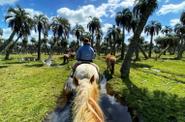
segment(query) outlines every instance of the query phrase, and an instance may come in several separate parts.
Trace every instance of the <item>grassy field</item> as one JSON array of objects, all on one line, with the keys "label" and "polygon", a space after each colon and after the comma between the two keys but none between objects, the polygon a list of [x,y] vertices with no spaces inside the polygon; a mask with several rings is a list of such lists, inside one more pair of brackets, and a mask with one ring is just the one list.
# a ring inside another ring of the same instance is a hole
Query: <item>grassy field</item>
[{"label": "grassy field", "polygon": [[[60,96],[64,83],[69,73],[69,65],[62,66],[58,67],[57,66],[51,67],[43,66],[41,62],[20,62],[20,58],[25,56],[13,56],[14,60],[5,61],[1,60],[0,63],[0,119],[1,122],[21,122],[25,121],[34,122],[40,122],[44,118],[46,113],[51,110],[55,107],[58,96]],[[55,56],[56,63],[61,63],[60,57]],[[3,58],[1,55],[1,59]]]},{"label": "grassy field", "polygon": [[[127,102],[128,106],[138,111],[137,113],[141,114],[145,122],[171,122],[176,120],[179,122],[185,122],[185,60],[179,61],[168,59],[159,60],[157,61],[151,59],[138,62],[132,65],[131,75],[130,79],[120,79],[120,75],[119,71],[121,62],[117,62],[115,74],[112,79],[108,80],[108,86],[109,92],[117,97],[121,100]],[[47,112],[52,111],[55,107],[57,103],[56,102],[61,93],[64,83],[67,78],[70,71],[70,67],[73,62],[67,65],[58,65],[50,67],[43,66],[42,62],[21,62],[20,58],[30,55],[14,55],[12,60],[4,61],[2,56],[0,56],[0,116],[0,121],[4,122],[39,122],[43,120]],[[102,58],[98,57],[95,61],[100,67],[102,74],[105,70],[106,66]],[[54,56],[55,64],[61,64],[60,56]],[[44,56],[46,60],[47,56]]]},{"label": "grassy field", "polygon": [[185,63],[184,59],[180,61],[169,59],[163,56],[163,59],[156,61],[152,59],[140,61],[132,65],[131,74],[130,79],[119,79],[120,75],[119,71],[120,67],[120,63],[117,64],[116,73],[114,77],[108,82],[108,86],[109,92],[113,95],[117,96],[120,100],[125,101],[129,106],[137,111],[135,114],[140,114],[145,122],[185,122],[185,67]]}]

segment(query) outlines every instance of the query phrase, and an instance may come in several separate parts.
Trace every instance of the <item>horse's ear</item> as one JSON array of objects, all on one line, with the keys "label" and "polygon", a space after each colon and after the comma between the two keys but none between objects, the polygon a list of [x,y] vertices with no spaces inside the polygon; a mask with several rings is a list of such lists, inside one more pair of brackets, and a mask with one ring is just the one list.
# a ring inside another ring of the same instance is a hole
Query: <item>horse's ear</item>
[{"label": "horse's ear", "polygon": [[77,78],[75,76],[73,80],[75,85],[78,86],[79,84],[79,82]]},{"label": "horse's ear", "polygon": [[94,75],[93,75],[90,80],[91,84],[92,83],[96,80],[95,79]]}]

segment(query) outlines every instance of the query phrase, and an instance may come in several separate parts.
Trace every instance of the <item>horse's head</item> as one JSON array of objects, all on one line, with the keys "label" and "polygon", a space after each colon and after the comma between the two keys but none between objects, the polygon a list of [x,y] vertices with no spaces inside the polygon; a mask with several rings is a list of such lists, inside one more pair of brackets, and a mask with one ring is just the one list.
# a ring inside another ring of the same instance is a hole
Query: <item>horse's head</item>
[{"label": "horse's head", "polygon": [[85,78],[81,80],[76,78],[75,76],[73,80],[75,87],[76,85],[76,89],[78,92],[78,89],[85,89],[89,91],[87,92],[89,92],[91,97],[95,100],[98,100],[99,96],[99,91],[97,83],[94,75],[89,79],[87,79]]}]

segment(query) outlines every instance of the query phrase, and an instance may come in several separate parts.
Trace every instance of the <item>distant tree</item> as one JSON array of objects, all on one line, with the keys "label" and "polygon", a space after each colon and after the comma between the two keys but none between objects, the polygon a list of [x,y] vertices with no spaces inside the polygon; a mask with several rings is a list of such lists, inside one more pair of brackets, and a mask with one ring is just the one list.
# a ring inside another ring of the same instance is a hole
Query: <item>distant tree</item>
[{"label": "distant tree", "polygon": [[159,22],[155,21],[151,21],[148,25],[145,26],[144,32],[148,34],[146,35],[150,35],[151,36],[150,43],[149,51],[148,55],[151,59],[151,57],[153,46],[153,37],[154,35],[158,35],[158,34],[161,29],[161,24]]},{"label": "distant tree", "polygon": [[61,42],[60,41],[61,45],[63,42],[61,41],[66,41],[70,31],[70,26],[69,22],[66,18],[60,17],[54,17],[52,20],[51,29],[52,27],[53,35],[54,39],[53,44],[51,47],[52,50],[60,40]]},{"label": "distant tree", "polygon": [[80,38],[80,36],[84,33],[84,29],[82,25],[78,25],[78,24],[72,29],[72,33],[76,36],[77,40],[77,44],[79,48],[79,46],[80,42],[79,44]]},{"label": "distant tree", "polygon": [[108,30],[107,35],[111,44],[112,45],[110,45],[112,50],[115,56],[116,51],[116,47],[117,41],[118,41],[120,37],[121,31],[118,27],[117,29],[115,25],[114,24],[112,28],[111,26]]},{"label": "distant tree", "polygon": [[41,14],[39,15],[35,15],[34,17],[35,27],[37,32],[38,30],[38,46],[37,44],[38,48],[37,52],[38,51],[37,53],[39,55],[37,56],[37,60],[40,60],[41,58],[41,36],[42,32],[43,34],[47,33],[49,27],[48,20],[48,19],[45,15]]},{"label": "distant tree", "polygon": [[173,29],[169,26],[164,26],[161,30],[161,32],[167,36],[167,35],[173,31]]},{"label": "distant tree", "polygon": [[174,48],[174,52],[175,50],[175,49],[178,43],[179,38],[177,36],[173,35],[167,35],[169,36],[160,37],[156,38],[155,41],[158,46],[159,44],[159,46],[162,50],[161,52],[160,50],[159,56],[158,54],[157,58],[160,58],[161,55],[165,53],[163,52],[166,52],[168,49],[173,48]]},{"label": "distant tree", "polygon": [[96,17],[92,17],[90,16],[91,19],[87,26],[87,29],[88,27],[90,34],[91,32],[91,45],[93,48],[94,44],[94,36],[95,32],[100,31],[101,25],[99,19]]}]

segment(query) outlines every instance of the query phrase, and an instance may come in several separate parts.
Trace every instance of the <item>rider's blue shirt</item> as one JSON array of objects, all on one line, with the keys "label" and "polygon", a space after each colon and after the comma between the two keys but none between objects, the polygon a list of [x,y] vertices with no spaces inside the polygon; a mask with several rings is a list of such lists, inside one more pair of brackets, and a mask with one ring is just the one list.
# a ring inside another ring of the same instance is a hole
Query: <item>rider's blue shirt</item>
[{"label": "rider's blue shirt", "polygon": [[91,60],[95,58],[95,53],[93,49],[90,45],[91,44],[84,44],[83,46],[78,49],[76,57],[78,61],[93,61]]}]

